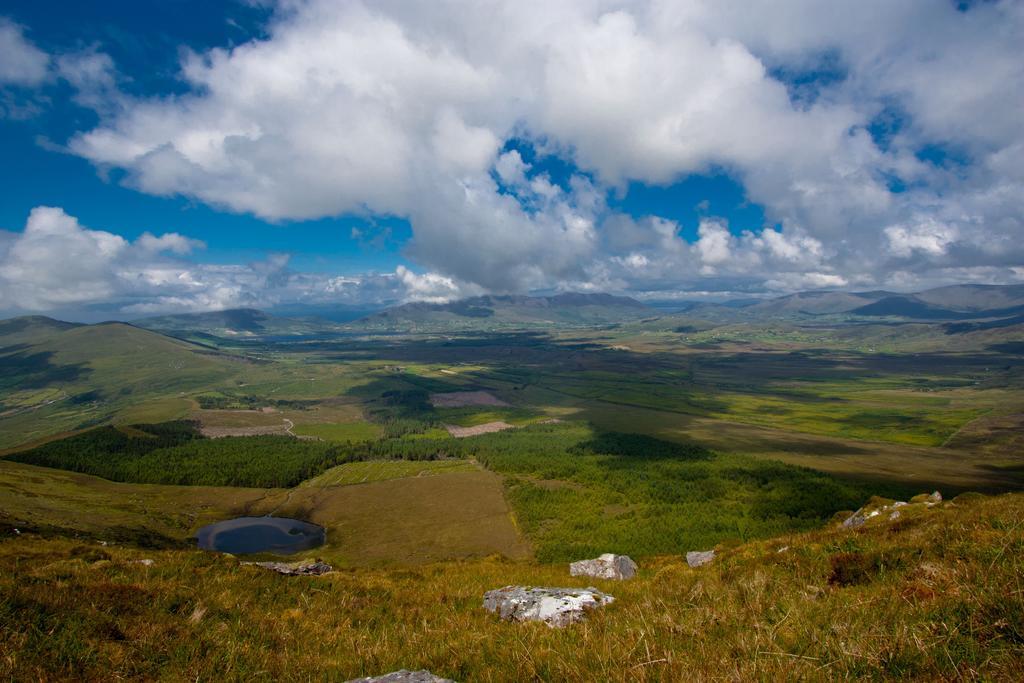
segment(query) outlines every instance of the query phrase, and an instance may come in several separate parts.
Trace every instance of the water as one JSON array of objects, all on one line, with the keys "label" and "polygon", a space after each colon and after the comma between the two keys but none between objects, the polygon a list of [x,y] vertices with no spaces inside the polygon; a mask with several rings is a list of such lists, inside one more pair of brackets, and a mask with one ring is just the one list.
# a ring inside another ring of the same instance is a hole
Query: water
[{"label": "water", "polygon": [[198,548],[208,550],[212,550],[234,554],[243,554],[264,552],[278,554],[290,554],[322,545],[325,541],[325,530],[321,527],[310,523],[292,519],[276,517],[241,517],[204,526],[197,532]]}]

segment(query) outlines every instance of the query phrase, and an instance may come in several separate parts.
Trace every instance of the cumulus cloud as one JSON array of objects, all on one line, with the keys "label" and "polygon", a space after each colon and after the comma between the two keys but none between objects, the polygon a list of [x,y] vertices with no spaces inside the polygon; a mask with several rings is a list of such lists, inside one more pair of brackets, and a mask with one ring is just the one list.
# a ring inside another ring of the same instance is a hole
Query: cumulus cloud
[{"label": "cumulus cloud", "polygon": [[[186,54],[181,66],[186,93],[133,100],[111,95],[110,67],[99,57],[63,72],[101,100],[118,99],[118,107],[103,109],[101,124],[72,138],[69,149],[101,166],[123,168],[132,187],[154,194],[188,196],[227,209],[282,222],[350,213],[407,217],[414,231],[407,255],[439,277],[423,294],[444,290],[444,278],[466,288],[507,291],[546,287],[616,287],[627,291],[736,285],[781,287],[865,285],[914,281],[1017,278],[1024,210],[1024,130],[1018,120],[1024,105],[1024,6],[1015,2],[976,3],[966,11],[928,0],[740,3],[705,0],[582,0],[578,2],[437,2],[283,0],[264,37],[236,47]],[[707,216],[690,245],[666,219],[622,217],[609,208],[608,197],[634,182],[662,184],[721,168],[742,182],[749,199],[764,206],[770,226],[732,226]],[[569,182],[555,182],[504,146],[513,136],[579,169]],[[921,151],[936,146],[964,156],[957,168],[932,160]],[[835,75],[808,88],[798,85],[824,68]],[[877,132],[882,119],[896,121],[887,134]]]},{"label": "cumulus cloud", "polygon": [[479,288],[433,272],[417,273],[401,265],[392,273],[337,277],[291,271],[288,255],[271,255],[264,260],[246,264],[201,264],[182,258],[206,247],[202,242],[176,233],[156,235],[147,232],[132,241],[107,231],[87,228],[59,207],[34,207],[22,232],[0,232],[0,312],[68,310],[81,306],[104,305],[104,309],[128,317],[173,312],[217,310],[238,307],[267,307],[282,303],[388,304],[414,300],[444,301],[480,293]]}]

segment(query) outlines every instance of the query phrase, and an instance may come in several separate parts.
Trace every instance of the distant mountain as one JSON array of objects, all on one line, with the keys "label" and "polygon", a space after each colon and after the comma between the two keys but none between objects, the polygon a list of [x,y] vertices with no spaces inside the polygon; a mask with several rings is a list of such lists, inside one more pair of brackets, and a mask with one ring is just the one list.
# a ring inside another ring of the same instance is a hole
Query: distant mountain
[{"label": "distant mountain", "polygon": [[758,314],[799,314],[818,315],[842,313],[862,307],[890,294],[886,292],[872,292],[858,293],[835,291],[807,291],[769,300],[745,308],[745,312],[754,312]]},{"label": "distant mountain", "polygon": [[173,315],[141,319],[133,322],[136,326],[184,339],[209,342],[219,339],[255,338],[294,336],[309,336],[337,332],[337,324],[318,318],[297,318],[277,317],[256,309],[230,309],[221,311]]},{"label": "distant mountain", "polygon": [[391,308],[355,321],[351,327],[369,329],[427,329],[455,329],[555,325],[597,325],[627,321],[658,314],[656,310],[631,298],[604,294],[566,293],[552,296],[530,296],[512,295],[475,297],[447,303],[411,303]]},{"label": "distant mountain", "polygon": [[935,288],[916,294],[916,298],[925,303],[942,308],[963,312],[975,312],[1014,308],[1024,305],[1024,284],[1018,285],[957,285]]},{"label": "distant mountain", "polygon": [[702,304],[686,309],[687,314],[720,321],[762,320],[768,318],[782,318],[795,319],[837,315],[869,318],[888,317],[922,321],[949,321],[998,318],[1024,313],[1024,285],[957,285],[904,294],[880,290],[860,292],[821,290],[802,292],[766,300],[740,307],[724,304]]}]

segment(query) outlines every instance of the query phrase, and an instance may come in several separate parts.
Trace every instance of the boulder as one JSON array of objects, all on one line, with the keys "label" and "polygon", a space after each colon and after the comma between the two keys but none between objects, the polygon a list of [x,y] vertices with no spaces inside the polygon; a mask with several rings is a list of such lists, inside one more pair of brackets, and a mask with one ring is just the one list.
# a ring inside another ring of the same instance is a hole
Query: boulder
[{"label": "boulder", "polygon": [[708,551],[691,551],[686,553],[686,560],[688,565],[693,568],[699,567],[709,563],[715,558],[715,550],[710,550]]},{"label": "boulder", "polygon": [[455,683],[451,679],[447,679],[439,677],[425,670],[413,671],[404,670],[404,669],[375,677],[367,677],[349,680],[347,683]]},{"label": "boulder", "polygon": [[277,562],[246,562],[242,564],[253,565],[274,571],[286,575],[319,576],[330,572],[333,570],[332,566],[319,560],[313,562],[293,564]]},{"label": "boulder", "polygon": [[563,627],[584,619],[587,611],[609,604],[614,601],[613,597],[591,587],[585,589],[507,586],[503,588],[489,591],[485,594],[483,604],[484,608],[499,615],[501,619],[512,621],[541,621],[551,627]]},{"label": "boulder", "polygon": [[597,578],[620,580],[630,579],[635,576],[637,569],[636,563],[629,556],[606,553],[595,559],[577,561],[570,564],[570,576],[587,576]]}]

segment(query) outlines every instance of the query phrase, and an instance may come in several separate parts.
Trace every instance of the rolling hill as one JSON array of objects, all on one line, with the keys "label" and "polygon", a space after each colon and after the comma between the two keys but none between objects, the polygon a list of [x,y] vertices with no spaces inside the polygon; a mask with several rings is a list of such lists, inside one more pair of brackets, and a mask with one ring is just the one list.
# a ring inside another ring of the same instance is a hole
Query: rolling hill
[{"label": "rolling hill", "polygon": [[238,372],[242,365],[240,360],[124,323],[103,323],[95,325],[77,325],[36,317],[10,319],[0,324],[0,448],[109,421],[127,413],[144,416],[152,409],[159,418],[171,417],[186,410],[189,404],[181,395],[220,382]]},{"label": "rolling hill", "polygon": [[655,310],[631,298],[602,294],[566,293],[552,296],[480,296],[447,303],[410,303],[388,309],[354,322],[350,327],[358,329],[425,329],[430,328],[477,329],[562,325],[570,326],[607,324],[633,320],[656,314]]},{"label": "rolling hill", "polygon": [[954,321],[1004,318],[1024,313],[1024,285],[956,285],[936,288],[914,293],[899,293],[879,290],[862,292],[819,290],[801,292],[751,303],[745,300],[742,305],[735,305],[730,302],[719,304],[699,304],[686,309],[687,315],[722,321],[755,321],[776,318],[802,319],[829,316],[875,319],[882,317],[926,321]]},{"label": "rolling hill", "polygon": [[178,338],[207,343],[217,343],[221,340],[258,339],[300,336],[314,336],[338,332],[338,325],[327,320],[315,317],[297,318],[276,316],[256,309],[229,309],[220,311],[173,315],[141,319],[132,322],[136,326]]}]

